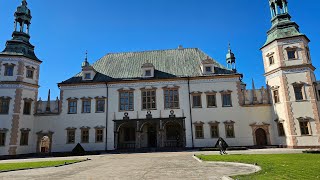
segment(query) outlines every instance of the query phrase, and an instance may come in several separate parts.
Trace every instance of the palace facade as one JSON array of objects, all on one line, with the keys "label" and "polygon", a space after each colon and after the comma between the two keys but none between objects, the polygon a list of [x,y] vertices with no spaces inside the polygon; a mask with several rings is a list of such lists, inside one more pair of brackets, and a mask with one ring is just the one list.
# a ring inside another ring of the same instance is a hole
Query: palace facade
[{"label": "palace facade", "polygon": [[80,73],[58,84],[61,97],[50,101],[50,91],[47,101],[38,100],[39,77],[41,61],[34,53],[34,47],[30,42],[31,11],[27,8],[27,0],[23,0],[14,15],[15,25],[11,40],[7,41],[5,48],[0,55],[0,155],[11,155],[35,153],[69,152],[79,143],[87,151],[100,151],[126,149],[161,148],[184,148],[211,147],[215,145],[217,138],[222,137],[231,146],[280,146],[294,148],[320,147],[319,97],[320,93],[320,84],[316,80],[308,46],[309,38],[300,32],[297,24],[292,21],[288,11],[287,0],[269,0],[272,22],[272,26],[267,33],[267,39],[261,50],[265,69],[266,87],[256,88],[252,81],[252,89],[247,89],[242,80],[243,75],[235,69],[236,58],[230,47],[226,55],[227,67],[223,66],[198,48],[185,48],[181,46],[175,49],[119,53],[109,53],[91,65],[86,58],[82,64]]}]

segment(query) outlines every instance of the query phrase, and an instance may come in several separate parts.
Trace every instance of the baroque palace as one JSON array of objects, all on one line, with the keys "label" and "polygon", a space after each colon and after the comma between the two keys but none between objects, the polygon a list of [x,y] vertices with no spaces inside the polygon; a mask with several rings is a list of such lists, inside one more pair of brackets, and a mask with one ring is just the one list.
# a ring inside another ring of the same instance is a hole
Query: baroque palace
[{"label": "baroque palace", "polygon": [[269,0],[272,26],[267,33],[267,39],[261,50],[265,69],[266,87],[258,88],[247,89],[242,80],[243,75],[235,69],[236,58],[229,46],[226,58],[228,67],[223,66],[198,48],[185,48],[181,46],[175,49],[138,52],[112,53],[106,55],[91,65],[86,58],[82,64],[80,73],[58,84],[60,91],[60,99],[50,101],[50,93],[47,101],[38,100],[39,77],[41,61],[34,53],[34,47],[30,42],[31,11],[27,8],[27,0],[23,0],[14,15],[15,21],[12,39],[7,41],[5,48],[0,55],[0,155],[13,155],[35,153],[71,152],[78,143],[87,151],[97,151],[152,148],[189,148],[214,146],[218,137],[222,137],[231,146],[267,146],[271,145],[294,148],[320,147],[319,96],[320,89],[315,76],[308,45],[309,41],[308,37],[300,32],[297,24],[292,21],[288,11],[287,0]]}]

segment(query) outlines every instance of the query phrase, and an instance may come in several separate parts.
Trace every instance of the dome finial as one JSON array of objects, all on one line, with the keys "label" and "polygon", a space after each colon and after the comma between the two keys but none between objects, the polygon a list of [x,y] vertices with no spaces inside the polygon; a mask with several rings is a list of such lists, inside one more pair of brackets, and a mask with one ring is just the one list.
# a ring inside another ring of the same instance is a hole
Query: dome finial
[{"label": "dome finial", "polygon": [[85,55],[85,59],[83,63],[82,62],[82,67],[86,67],[90,66],[90,65],[88,61],[88,52],[86,49]]}]

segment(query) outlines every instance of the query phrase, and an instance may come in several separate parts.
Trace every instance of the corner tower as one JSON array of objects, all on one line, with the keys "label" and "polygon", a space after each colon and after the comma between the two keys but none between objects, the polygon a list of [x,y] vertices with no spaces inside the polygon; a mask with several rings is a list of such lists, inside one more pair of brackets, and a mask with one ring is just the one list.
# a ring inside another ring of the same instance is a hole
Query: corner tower
[{"label": "corner tower", "polygon": [[0,54],[0,117],[2,125],[0,127],[1,138],[0,145],[0,155],[11,155],[31,153],[36,151],[34,126],[33,128],[35,111],[36,107],[35,104],[38,94],[38,88],[39,74],[41,61],[36,56],[34,52],[34,46],[29,42],[30,38],[31,12],[27,6],[28,4],[26,0],[22,0],[21,4],[17,9],[14,15],[15,19],[14,28],[12,35],[12,39],[7,41],[5,48]]},{"label": "corner tower", "polygon": [[281,144],[292,148],[320,146],[320,140],[319,136],[320,132],[319,113],[316,96],[315,87],[316,78],[314,74],[315,67],[312,64],[310,53],[308,45],[310,41],[307,36],[300,32],[298,24],[292,21],[289,13],[287,0],[269,0],[272,27],[267,33],[267,40],[261,49],[263,57],[266,80],[272,96],[274,111],[274,129],[278,129],[278,133],[275,132],[275,140],[274,144]]}]

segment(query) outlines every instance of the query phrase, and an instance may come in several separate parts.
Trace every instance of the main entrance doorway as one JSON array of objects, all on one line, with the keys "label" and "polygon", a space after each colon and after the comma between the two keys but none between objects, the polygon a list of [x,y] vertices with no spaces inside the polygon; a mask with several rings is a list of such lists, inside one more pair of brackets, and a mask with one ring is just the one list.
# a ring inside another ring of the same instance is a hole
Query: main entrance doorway
[{"label": "main entrance doorway", "polygon": [[151,125],[149,125],[148,128],[148,133],[147,131],[148,137],[148,146],[149,148],[153,148],[157,147],[157,132],[155,127]]},{"label": "main entrance doorway", "polygon": [[260,128],[256,130],[255,133],[257,146],[264,146],[268,145],[267,142],[267,136],[265,130],[261,128]]}]

